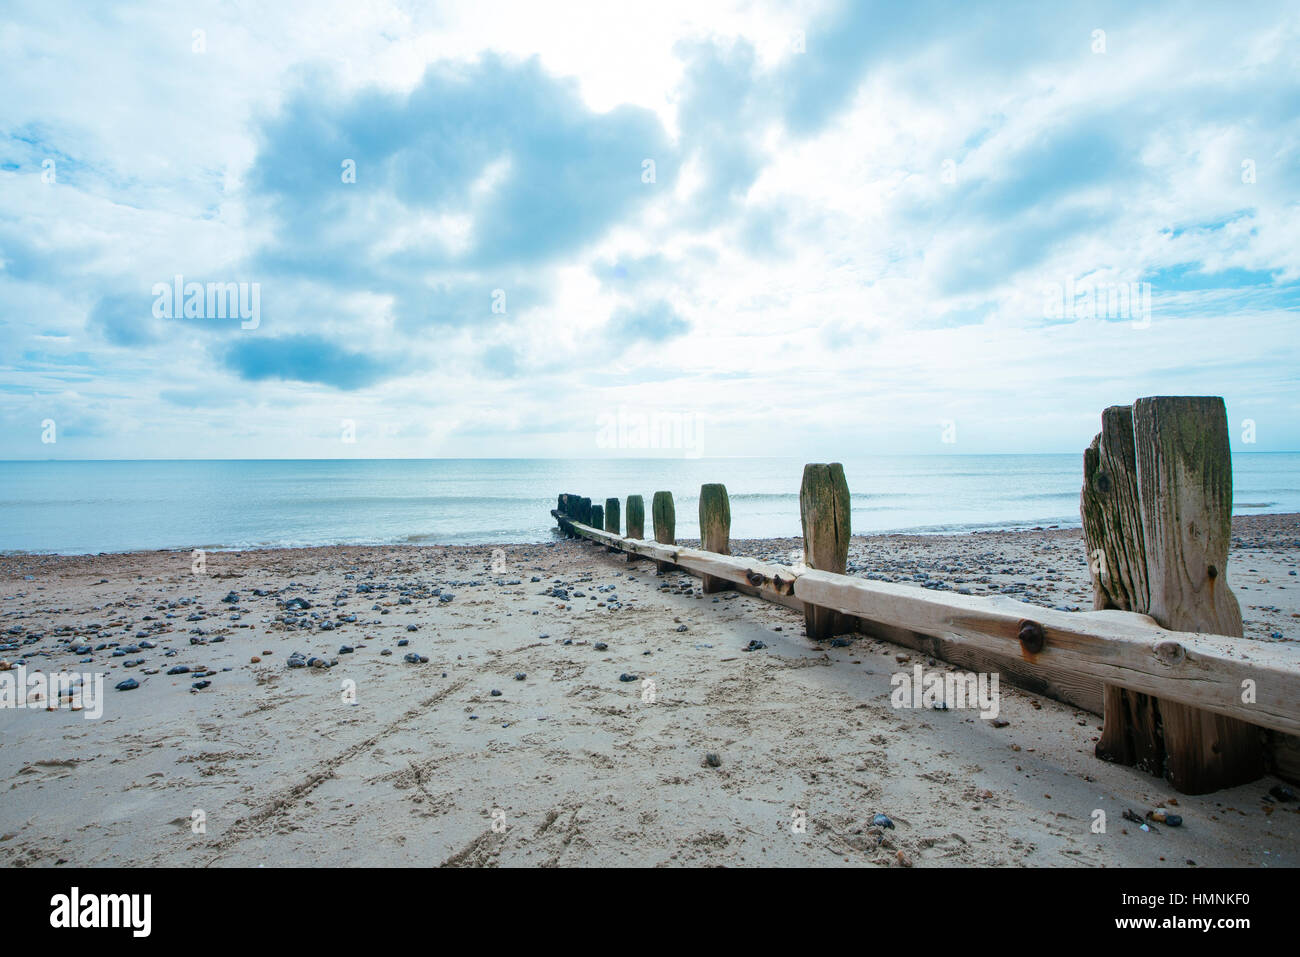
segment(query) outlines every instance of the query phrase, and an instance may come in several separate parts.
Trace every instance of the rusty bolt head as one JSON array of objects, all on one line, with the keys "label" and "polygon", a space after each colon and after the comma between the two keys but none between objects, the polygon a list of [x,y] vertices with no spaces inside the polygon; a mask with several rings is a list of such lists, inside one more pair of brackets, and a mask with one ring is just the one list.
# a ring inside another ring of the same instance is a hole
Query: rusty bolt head
[{"label": "rusty bolt head", "polygon": [[1045,635],[1042,625],[1028,619],[1019,621],[1018,637],[1025,651],[1031,653],[1038,653],[1045,645]]}]

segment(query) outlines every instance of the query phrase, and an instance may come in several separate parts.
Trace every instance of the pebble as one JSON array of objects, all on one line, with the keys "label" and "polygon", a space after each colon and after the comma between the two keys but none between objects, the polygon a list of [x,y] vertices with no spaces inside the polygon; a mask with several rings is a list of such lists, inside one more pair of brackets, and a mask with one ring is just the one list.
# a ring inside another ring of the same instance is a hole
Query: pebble
[{"label": "pebble", "polygon": [[115,685],[116,690],[122,691],[133,690],[140,687],[139,682],[132,678],[129,678],[120,682]]},{"label": "pebble", "polygon": [[882,813],[878,813],[873,816],[872,822],[872,826],[888,829],[895,829],[894,822],[886,815]]},{"label": "pebble", "polygon": [[493,689],[489,692],[491,696],[497,697],[502,695],[502,692],[498,689]]},{"label": "pebble", "polygon": [[622,673],[619,677],[620,682],[633,682],[638,680],[638,676],[626,673]]},{"label": "pebble", "polygon": [[742,651],[746,652],[750,652],[763,649],[767,647],[764,642],[753,638]]},{"label": "pebble", "polygon": [[596,642],[593,646],[594,650],[599,651],[603,651],[608,650],[608,645],[604,642]]},{"label": "pebble", "polygon": [[418,664],[428,663],[428,658],[417,653],[412,652],[404,655],[404,660],[409,663]]},{"label": "pebble", "polygon": [[704,761],[707,766],[717,768],[721,766],[721,758],[715,751],[706,753]]},{"label": "pebble", "polygon": [[211,682],[207,680],[192,683],[192,689],[197,690],[201,690],[210,686]]},{"label": "pebble", "polygon": [[514,680],[519,681],[524,681],[526,678],[526,673],[521,672],[514,674]]}]

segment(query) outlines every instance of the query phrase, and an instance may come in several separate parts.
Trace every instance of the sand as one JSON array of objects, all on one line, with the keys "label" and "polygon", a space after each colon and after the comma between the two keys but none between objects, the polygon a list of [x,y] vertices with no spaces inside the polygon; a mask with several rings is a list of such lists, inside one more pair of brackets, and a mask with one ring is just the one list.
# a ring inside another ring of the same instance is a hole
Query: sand
[{"label": "sand", "polygon": [[[1178,796],[1161,780],[1093,758],[1100,718],[1002,684],[999,728],[970,710],[895,709],[890,704],[891,674],[945,667],[907,649],[861,637],[840,648],[804,639],[800,614],[744,595],[701,596],[698,582],[584,543],[561,541],[501,549],[482,547],[347,547],[207,554],[204,573],[194,574],[190,552],[0,557],[3,658],[32,668],[106,673],[103,717],[66,709],[0,709],[0,863],[11,866],[439,865],[452,866],[730,865],[921,866],[1294,866],[1300,859],[1300,804],[1269,799],[1274,777],[1204,797]],[[1084,551],[1079,530],[854,538],[852,572],[981,594],[1003,591],[1049,607],[1091,607]],[[1294,640],[1300,615],[1300,515],[1239,519],[1228,574],[1254,640]],[[1142,829],[1121,815],[1162,807],[1183,817],[1182,827]],[[783,558],[799,545],[793,541],[734,542],[734,552]],[[326,668],[286,666],[294,651],[338,663]],[[1105,812],[1106,832],[1094,833],[1095,811]],[[127,677],[140,682],[135,691],[112,690]],[[293,597],[310,602],[309,610],[285,609]],[[74,654],[83,640],[104,650]]]}]

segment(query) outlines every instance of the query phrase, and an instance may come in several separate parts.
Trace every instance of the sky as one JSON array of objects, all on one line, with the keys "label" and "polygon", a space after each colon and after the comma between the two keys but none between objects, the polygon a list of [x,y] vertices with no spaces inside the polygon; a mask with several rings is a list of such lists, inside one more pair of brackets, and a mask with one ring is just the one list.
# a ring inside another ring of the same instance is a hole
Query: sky
[{"label": "sky", "polygon": [[1107,407],[1162,393],[1223,395],[1234,451],[1300,450],[1300,8],[1296,4],[792,3],[329,3],[63,4],[7,2],[0,32],[0,458],[550,457],[786,455],[821,461],[889,453],[1083,452]]}]

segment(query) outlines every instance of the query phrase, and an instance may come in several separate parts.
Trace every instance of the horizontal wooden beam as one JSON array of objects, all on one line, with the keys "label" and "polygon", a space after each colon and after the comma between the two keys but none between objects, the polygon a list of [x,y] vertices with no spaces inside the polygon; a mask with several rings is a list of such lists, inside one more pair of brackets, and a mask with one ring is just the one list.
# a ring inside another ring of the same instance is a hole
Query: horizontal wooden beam
[{"label": "horizontal wooden beam", "polygon": [[1040,674],[1048,681],[1056,674],[1071,673],[1245,720],[1251,724],[1293,734],[1300,733],[1300,649],[1274,644],[1249,644],[1228,636],[1167,631],[1146,615],[1123,611],[1063,612],[998,596],[971,596],[771,564],[684,547],[622,537],[575,522],[557,513],[555,517],[581,537],[676,565],[692,572],[746,585],[758,596],[790,605],[790,599],[855,616],[863,622],[932,636],[996,656],[1016,659],[1022,673]]},{"label": "horizontal wooden beam", "polygon": [[698,575],[711,575],[739,585],[746,585],[765,597],[789,599],[793,597],[794,582],[797,572],[789,567],[750,560],[677,545],[668,545],[649,540],[627,538],[567,519],[567,525],[582,537],[635,554],[680,566]]}]

